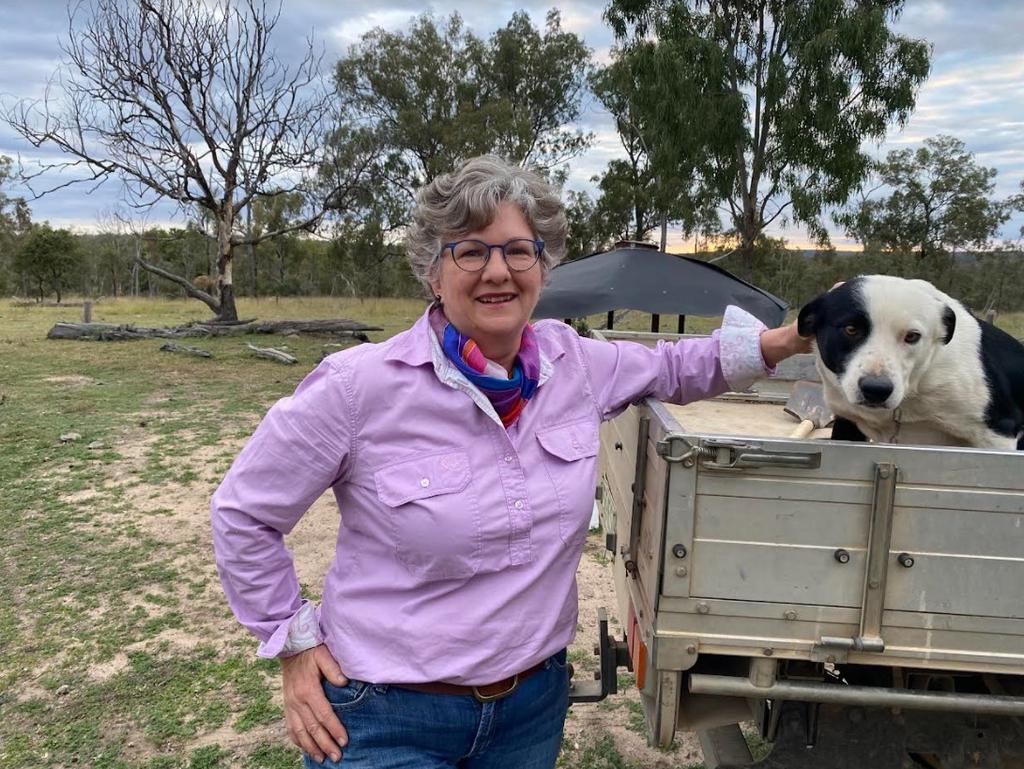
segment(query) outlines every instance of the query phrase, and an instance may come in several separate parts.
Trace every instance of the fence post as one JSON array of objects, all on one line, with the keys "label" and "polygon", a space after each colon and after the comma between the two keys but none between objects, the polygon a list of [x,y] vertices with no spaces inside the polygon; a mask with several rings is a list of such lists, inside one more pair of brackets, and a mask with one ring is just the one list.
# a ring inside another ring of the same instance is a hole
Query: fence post
[{"label": "fence post", "polygon": [[87,324],[92,322],[92,302],[88,301],[83,302],[83,322]]}]

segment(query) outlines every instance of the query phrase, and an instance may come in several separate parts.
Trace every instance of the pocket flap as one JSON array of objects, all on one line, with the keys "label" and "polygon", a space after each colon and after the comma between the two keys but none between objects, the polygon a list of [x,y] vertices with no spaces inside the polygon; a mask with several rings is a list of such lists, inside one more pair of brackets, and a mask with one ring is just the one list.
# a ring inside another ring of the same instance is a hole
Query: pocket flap
[{"label": "pocket flap", "polygon": [[389,506],[396,507],[418,499],[422,499],[441,494],[457,492],[466,488],[470,480],[469,456],[466,452],[458,451],[412,459],[383,468],[374,474],[375,482],[379,499]]},{"label": "pocket flap", "polygon": [[598,451],[598,423],[588,420],[579,421],[544,429],[537,432],[538,439],[544,449],[555,456],[567,461],[573,461],[587,457],[595,456]]}]

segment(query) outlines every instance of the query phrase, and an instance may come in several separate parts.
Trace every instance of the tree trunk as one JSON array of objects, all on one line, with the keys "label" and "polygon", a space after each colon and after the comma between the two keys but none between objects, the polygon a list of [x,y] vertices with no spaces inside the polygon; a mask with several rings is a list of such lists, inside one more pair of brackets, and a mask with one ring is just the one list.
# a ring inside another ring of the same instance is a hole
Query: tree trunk
[{"label": "tree trunk", "polygon": [[[222,284],[220,296],[221,310],[216,319],[222,322],[234,322],[238,320],[238,317],[234,299],[233,285],[229,283]],[[230,273],[230,262],[227,267]]]},{"label": "tree trunk", "polygon": [[739,229],[740,243],[738,250],[738,276],[749,281],[753,275],[754,248],[759,229],[755,211],[756,195],[744,189],[742,196],[743,211]]},{"label": "tree trunk", "polygon": [[739,262],[738,276],[745,280],[750,280],[753,276],[753,267],[755,243],[756,235],[744,231],[741,235],[741,243],[738,250]]},{"label": "tree trunk", "polygon": [[229,197],[218,223],[218,241],[219,255],[218,262],[220,301],[220,310],[217,316],[218,321],[230,322],[238,320],[232,281],[232,267],[233,247],[231,240],[233,214]]},{"label": "tree trunk", "polygon": [[[251,295],[255,297],[259,297],[258,284],[258,270],[257,268],[255,247],[252,243],[248,243],[248,255],[250,263],[251,278],[252,282],[251,289]],[[253,205],[251,204],[246,207],[246,231],[247,237],[252,238],[252,213]]]}]

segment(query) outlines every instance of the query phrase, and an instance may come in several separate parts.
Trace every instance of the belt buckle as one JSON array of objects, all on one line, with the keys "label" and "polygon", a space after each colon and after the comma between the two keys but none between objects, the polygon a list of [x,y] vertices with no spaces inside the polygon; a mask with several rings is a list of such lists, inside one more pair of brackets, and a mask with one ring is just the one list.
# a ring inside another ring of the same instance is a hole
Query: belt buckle
[{"label": "belt buckle", "polygon": [[477,686],[471,687],[473,695],[477,702],[484,703],[495,701],[503,698],[511,694],[517,689],[519,682],[519,674],[517,673],[512,678],[512,685],[506,690],[493,695],[482,694]]}]

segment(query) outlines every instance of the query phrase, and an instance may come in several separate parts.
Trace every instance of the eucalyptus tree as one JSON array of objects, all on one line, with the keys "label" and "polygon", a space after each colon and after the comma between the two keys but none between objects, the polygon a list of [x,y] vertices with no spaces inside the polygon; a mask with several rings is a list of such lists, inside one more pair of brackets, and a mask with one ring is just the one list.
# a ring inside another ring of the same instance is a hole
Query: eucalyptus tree
[{"label": "eucalyptus tree", "polygon": [[601,251],[610,241],[606,228],[600,220],[595,203],[587,192],[570,190],[566,196],[565,208],[568,227],[568,237],[566,247],[566,260],[569,261]]},{"label": "eucalyptus tree", "polygon": [[599,193],[595,214],[604,220],[619,239],[643,241],[668,215],[660,194],[663,188],[658,184],[667,180],[656,172],[646,140],[637,124],[639,120],[633,105],[633,98],[637,90],[628,59],[620,58],[608,66],[596,71],[590,81],[593,92],[614,120],[624,156],[610,161],[604,172],[593,179],[598,183]]},{"label": "eucalyptus tree", "polygon": [[57,302],[61,301],[64,291],[71,285],[82,262],[82,256],[76,237],[67,229],[54,229],[47,223],[33,225],[14,254],[13,269],[22,279],[26,285],[31,285],[39,301],[43,300],[48,293],[55,293]]},{"label": "eucalyptus tree", "polygon": [[845,212],[835,217],[837,222],[845,227],[848,234],[873,252],[883,251],[912,256],[916,274],[924,273],[941,284],[948,284],[957,252],[965,250],[988,250],[1004,224],[1015,211],[1024,210],[1024,192],[1001,199],[994,196],[997,171],[979,164],[961,140],[946,134],[924,140],[921,147],[895,150],[871,166],[876,186]]},{"label": "eucalyptus tree", "polygon": [[654,136],[664,152],[661,161],[685,174],[692,171],[705,196],[722,202],[745,269],[749,273],[756,237],[773,222],[800,223],[823,243],[829,239],[821,216],[827,209],[844,204],[868,173],[869,157],[860,149],[866,140],[882,138],[891,124],[903,125],[915,107],[916,93],[929,72],[930,45],[896,33],[891,28],[903,9],[903,0],[741,0],[613,0],[606,13],[625,55],[638,73],[635,112],[646,136]]},{"label": "eucalyptus tree", "polygon": [[[263,0],[88,0],[71,5],[67,38],[62,43],[63,59],[55,76],[55,97],[6,105],[5,118],[33,147],[57,149],[69,158],[61,163],[45,163],[25,180],[39,196],[74,183],[96,184],[113,176],[123,182],[136,207],[146,209],[162,201],[205,211],[215,223],[218,246],[219,300],[194,288],[188,280],[141,261],[147,268],[178,283],[190,295],[206,302],[222,321],[237,320],[231,265],[236,248],[317,226],[328,210],[347,207],[374,150],[358,133],[346,133],[347,142],[326,143],[326,136],[335,124],[334,98],[318,79],[321,54],[311,40],[285,63],[271,46],[281,7]],[[280,229],[251,234],[241,225],[242,214],[258,196],[298,193],[308,202],[304,214]]]},{"label": "eucalyptus tree", "polygon": [[595,213],[605,234],[618,239],[645,240],[660,226],[663,248],[668,221],[681,223],[684,233],[708,229],[718,224],[714,204],[696,182],[693,164],[680,164],[673,146],[664,146],[666,136],[648,128],[642,106],[637,101],[644,85],[640,81],[643,75],[632,58],[616,50],[612,63],[596,71],[591,78],[591,89],[614,120],[624,155],[609,162],[603,173],[593,179],[597,183],[599,192]]},{"label": "eucalyptus tree", "polygon": [[534,26],[526,12],[518,11],[482,45],[473,52],[479,74],[477,99],[483,112],[483,141],[488,150],[520,163],[537,167],[550,173],[564,168],[564,163],[582,153],[588,145],[590,136],[572,125],[579,117],[590,68],[590,51],[580,37],[562,29],[560,12],[553,8],[546,16],[543,32]]},{"label": "eucalyptus tree", "polygon": [[549,11],[542,31],[534,26],[526,12],[516,12],[506,24],[485,40],[468,31],[458,13],[440,21],[429,15],[418,16],[405,31],[370,30],[337,64],[335,78],[338,99],[346,123],[370,131],[384,152],[375,166],[376,180],[371,197],[383,201],[378,212],[378,226],[392,230],[404,225],[417,189],[470,156],[491,152],[521,164],[535,166],[557,177],[563,164],[584,150],[590,137],[572,125],[579,116],[590,65],[590,52],[579,37],[562,29],[559,12]]}]

